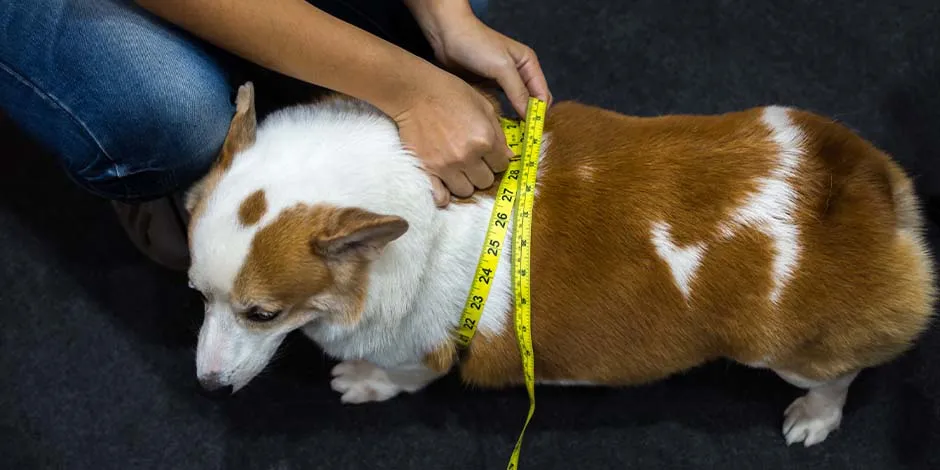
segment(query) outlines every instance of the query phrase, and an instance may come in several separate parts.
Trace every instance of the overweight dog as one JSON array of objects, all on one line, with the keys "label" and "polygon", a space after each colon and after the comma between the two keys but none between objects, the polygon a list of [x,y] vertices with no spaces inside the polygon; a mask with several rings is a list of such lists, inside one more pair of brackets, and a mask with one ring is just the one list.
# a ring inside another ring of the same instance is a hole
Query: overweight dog
[{"label": "overweight dog", "polygon": [[[547,112],[533,216],[532,277],[532,328],[538,382],[622,387],[657,380],[719,358],[773,371],[807,393],[784,410],[783,432],[787,443],[817,444],[839,426],[849,385],[861,370],[883,364],[906,351],[930,323],[934,297],[934,276],[912,181],[890,157],[842,125],[806,111],[772,106],[708,116],[631,117],[568,101],[554,106]],[[508,238],[476,336],[465,355],[456,354],[455,331],[469,290],[493,204],[493,193],[485,191],[440,210],[433,203],[430,183],[417,158],[404,149],[393,121],[365,103],[339,96],[282,109],[257,126],[251,83],[239,89],[236,109],[224,147],[212,171],[189,193],[192,286],[204,295],[206,308],[197,348],[197,375],[205,388],[239,390],[264,368],[287,333],[298,329],[341,363],[333,370],[332,386],[347,404],[386,400],[402,392],[414,392],[457,367],[464,382],[484,387],[513,387],[524,380],[515,341]]]}]

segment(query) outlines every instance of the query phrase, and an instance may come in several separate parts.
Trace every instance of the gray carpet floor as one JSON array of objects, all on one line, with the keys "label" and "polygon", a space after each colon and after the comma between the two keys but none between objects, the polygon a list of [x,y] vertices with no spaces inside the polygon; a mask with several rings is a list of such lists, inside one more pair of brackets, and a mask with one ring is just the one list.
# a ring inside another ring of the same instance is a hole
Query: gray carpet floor
[{"label": "gray carpet floor", "polygon": [[[147,262],[125,238],[108,205],[77,190],[59,170],[53,158],[5,122],[0,127],[4,149],[0,193],[0,469],[304,469],[503,468],[528,407],[524,390],[489,392],[465,390],[451,377],[416,395],[363,407],[343,407],[328,386],[329,360],[302,338],[291,337],[276,361],[258,380],[230,400],[212,401],[199,394],[194,377],[194,346],[202,312],[198,297],[187,289],[184,277]],[[836,117],[894,155],[912,172],[932,214],[940,213],[940,89],[940,4],[934,1],[711,0],[707,1],[493,0],[493,26],[533,47],[539,54],[556,99],[576,99],[631,114],[712,113],[771,103],[794,105]],[[817,448],[786,447],[779,432],[784,407],[801,393],[770,374],[720,362],[654,385],[625,390],[543,388],[538,391],[539,407],[523,448],[523,469],[631,468],[722,469],[940,469],[940,334],[935,328],[908,354],[888,366],[864,372],[851,389],[842,428]],[[938,230],[931,224],[931,239],[936,247]]]}]

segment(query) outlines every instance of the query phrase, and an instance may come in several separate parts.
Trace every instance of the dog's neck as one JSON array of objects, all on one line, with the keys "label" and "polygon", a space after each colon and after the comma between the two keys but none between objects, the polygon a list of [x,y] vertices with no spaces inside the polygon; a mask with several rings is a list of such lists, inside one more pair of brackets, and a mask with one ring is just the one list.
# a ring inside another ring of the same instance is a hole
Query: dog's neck
[{"label": "dog's neck", "polygon": [[[409,233],[393,243],[371,267],[367,298],[360,322],[352,326],[311,323],[304,331],[330,354],[343,359],[363,358],[386,368],[420,361],[421,355],[452,339],[470,290],[492,206],[492,200],[473,204],[453,204],[447,209],[432,208],[421,222],[411,218]],[[511,293],[506,260],[510,255],[506,249],[501,260],[480,326],[481,331],[495,332],[503,328]],[[417,168],[409,183],[420,187],[428,177]],[[385,213],[394,213],[395,207],[384,207]]]}]

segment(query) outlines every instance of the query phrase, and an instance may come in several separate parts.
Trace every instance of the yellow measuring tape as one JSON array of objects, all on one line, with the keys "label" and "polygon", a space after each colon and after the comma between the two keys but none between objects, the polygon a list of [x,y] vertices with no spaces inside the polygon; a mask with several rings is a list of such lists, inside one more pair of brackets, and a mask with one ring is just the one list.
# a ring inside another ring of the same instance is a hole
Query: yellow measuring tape
[{"label": "yellow measuring tape", "polygon": [[521,122],[502,118],[501,123],[508,144],[515,156],[504,173],[496,197],[485,240],[472,285],[457,332],[458,347],[467,348],[475,333],[491,287],[510,221],[510,214],[513,213],[513,229],[512,269],[515,306],[515,326],[530,405],[525,423],[513,451],[507,468],[511,470],[517,469],[521,445],[526,430],[535,410],[534,384],[535,380],[534,361],[531,333],[530,271],[531,222],[539,155],[546,112],[546,102],[533,97],[529,99],[525,120]]}]

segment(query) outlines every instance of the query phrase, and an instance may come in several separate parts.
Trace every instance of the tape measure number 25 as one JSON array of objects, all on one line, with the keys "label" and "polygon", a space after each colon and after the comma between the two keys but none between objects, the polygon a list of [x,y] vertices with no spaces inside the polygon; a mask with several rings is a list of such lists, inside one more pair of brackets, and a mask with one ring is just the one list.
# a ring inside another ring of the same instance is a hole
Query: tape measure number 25
[{"label": "tape measure number 25", "polygon": [[534,387],[535,383],[534,356],[531,335],[530,262],[532,215],[539,155],[546,112],[546,102],[533,97],[529,101],[524,122],[502,118],[501,123],[507,142],[515,155],[501,180],[474,279],[457,332],[458,347],[465,348],[469,346],[483,311],[496,270],[512,213],[513,234],[512,261],[513,286],[515,305],[515,327],[526,386],[530,401],[527,418],[514,448],[507,469],[517,470],[521,445],[526,430],[535,410]]}]

